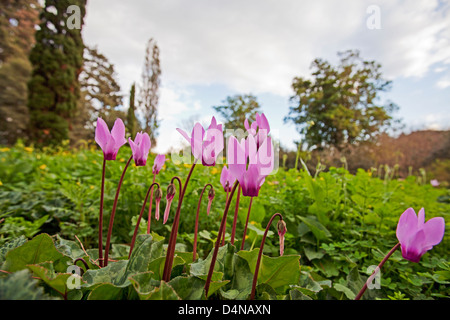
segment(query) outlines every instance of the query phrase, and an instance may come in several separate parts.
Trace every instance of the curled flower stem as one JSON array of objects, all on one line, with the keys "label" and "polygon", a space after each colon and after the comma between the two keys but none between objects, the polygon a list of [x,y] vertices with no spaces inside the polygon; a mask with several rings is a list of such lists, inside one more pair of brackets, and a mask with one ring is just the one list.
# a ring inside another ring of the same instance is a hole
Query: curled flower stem
[{"label": "curled flower stem", "polygon": [[98,243],[98,245],[99,255],[98,253],[100,266],[101,268],[103,265],[103,238],[102,240],[103,235],[102,230],[103,232],[103,212],[104,194],[105,174],[106,164],[106,160],[104,157],[103,162],[102,172],[101,189],[99,219]]},{"label": "curled flower stem", "polygon": [[367,289],[367,285],[369,281],[372,281],[372,275],[374,275],[374,273],[381,269],[381,268],[384,264],[389,258],[400,246],[400,242],[399,242],[390,250],[377,267],[372,274],[368,279],[360,291],[355,298],[355,300],[359,300]]},{"label": "curled flower stem", "polygon": [[[129,254],[128,259],[130,259],[132,251],[134,247],[135,242],[139,228],[140,222],[144,211],[146,206],[149,195],[153,190],[154,185],[157,185],[159,189],[160,186],[159,183],[155,182],[153,182],[148,189],[148,190],[143,203],[135,228],[130,246]],[[151,206],[151,201],[150,203],[150,208]],[[149,200],[152,201],[152,199]]]},{"label": "curled flower stem", "polygon": [[243,237],[241,245],[241,250],[243,250],[245,242],[246,235],[248,223],[251,210],[253,197],[251,197],[247,215],[246,221],[243,233]]},{"label": "curled flower stem", "polygon": [[193,261],[197,260],[196,259],[197,247],[197,242],[198,226],[199,214],[201,202],[203,195],[207,187],[213,188],[213,186],[209,183],[205,185],[201,192],[198,203],[197,207],[195,225],[194,237],[193,250]]},{"label": "curled flower stem", "polygon": [[226,205],[222,219],[214,249],[208,274],[204,289],[205,291],[205,296],[207,297],[212,276],[215,264],[217,257],[219,247],[221,240],[221,235],[225,227],[226,223],[227,215],[233,195],[238,185],[238,182],[236,181],[232,189]]},{"label": "curled flower stem", "polygon": [[[89,266],[86,261],[82,258],[78,258],[74,261],[74,265],[76,265],[77,262],[80,261],[82,262],[86,269],[86,271],[89,270]],[[82,276],[84,272],[81,268],[82,274],[81,272],[81,276]]]},{"label": "curled flower stem", "polygon": [[107,266],[108,264],[109,250],[112,231],[114,220],[117,205],[118,199],[118,198],[125,174],[130,163],[134,156],[130,156],[129,160],[127,162],[120,178],[115,197],[113,205],[113,207],[110,219],[106,245],[105,250],[105,256],[103,266]]},{"label": "curled flower stem", "polygon": [[[172,269],[175,247],[179,223],[181,206],[187,186],[196,164],[198,160],[195,160],[189,172],[182,190],[179,195],[179,199],[175,216],[168,245],[165,262],[163,276],[163,281],[169,282]],[[180,178],[176,177],[171,180],[177,179],[179,183],[180,189],[182,184]]]},{"label": "curled flower stem", "polygon": [[241,189],[240,184],[238,187],[236,202],[234,215],[233,222],[231,237],[231,244],[234,245],[235,235],[237,219],[237,217],[239,209],[239,204]]},{"label": "curled flower stem", "polygon": [[[152,205],[153,199],[153,187],[151,188],[150,201],[148,214],[147,227],[147,234],[150,234],[151,222]],[[156,176],[156,174],[154,174],[152,184],[156,183],[155,182]]]},{"label": "curled flower stem", "polygon": [[283,221],[282,215],[279,213],[275,213],[271,218],[267,225],[265,232],[263,236],[257,259],[253,280],[251,293],[250,300],[254,299],[257,280],[260,265],[264,246],[267,235],[268,232],[273,221],[276,217],[279,217],[281,221],[282,219]]}]

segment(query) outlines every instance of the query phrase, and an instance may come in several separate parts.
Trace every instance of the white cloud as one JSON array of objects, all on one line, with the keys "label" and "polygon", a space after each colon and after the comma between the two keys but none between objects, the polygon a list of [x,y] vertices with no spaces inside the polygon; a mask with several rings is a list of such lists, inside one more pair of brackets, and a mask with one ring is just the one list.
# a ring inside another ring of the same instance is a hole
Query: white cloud
[{"label": "white cloud", "polygon": [[[83,34],[86,44],[91,45],[97,44],[99,51],[105,54],[115,66],[123,92],[128,92],[132,82],[140,80],[146,43],[152,37],[159,44],[163,86],[161,92],[159,113],[162,120],[159,139],[164,139],[180,117],[186,118],[190,112],[200,112],[206,108],[189,90],[193,86],[205,87],[215,85],[227,87],[233,92],[260,94],[264,92],[287,97],[292,94],[291,83],[294,76],[309,76],[311,62],[318,57],[337,62],[336,52],[348,49],[360,49],[363,58],[376,60],[382,64],[384,75],[391,79],[412,77],[420,79],[450,64],[450,0],[367,0],[361,1],[345,0],[341,1],[329,0],[318,1],[230,0],[226,1],[214,0],[135,0],[131,2],[115,0],[88,1],[86,18]],[[380,6],[381,30],[368,30],[366,22],[369,16],[365,10],[371,5]],[[448,75],[441,74],[436,80],[436,86],[444,89],[450,86]],[[166,145],[167,141],[158,144]]]},{"label": "white cloud", "polygon": [[437,81],[436,86],[441,89],[446,89],[444,88],[450,87],[450,73],[442,77]]},{"label": "white cloud", "polygon": [[371,1],[322,1],[318,2],[249,0],[245,1],[217,1],[205,0],[187,1],[177,0],[159,1],[137,0],[132,2],[97,0],[88,2],[86,23],[83,35],[88,43],[98,43],[100,49],[115,63],[124,83],[139,79],[146,41],[153,36],[161,48],[162,75],[166,80],[184,85],[221,83],[241,92],[268,92],[284,95],[290,95],[290,84],[294,75],[309,75],[309,65],[315,57],[335,57],[336,52],[343,49],[360,47],[364,49],[363,57],[367,56],[381,62],[387,75],[394,77],[423,77],[435,63],[450,62],[450,26],[449,1],[411,0],[406,3],[402,1],[382,0],[376,2],[381,12],[381,30],[367,30],[366,23],[368,6],[375,3]]}]

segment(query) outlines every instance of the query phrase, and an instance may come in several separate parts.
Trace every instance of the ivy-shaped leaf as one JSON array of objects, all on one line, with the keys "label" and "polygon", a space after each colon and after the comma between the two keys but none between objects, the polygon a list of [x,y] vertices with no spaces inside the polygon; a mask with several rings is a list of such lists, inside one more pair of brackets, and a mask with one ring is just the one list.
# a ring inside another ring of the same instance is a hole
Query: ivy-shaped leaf
[{"label": "ivy-shaped leaf", "polygon": [[[10,251],[6,255],[6,259],[3,267],[8,271],[13,272],[20,270],[25,269],[27,265],[36,264],[49,261],[54,262],[55,270],[58,271],[66,271],[67,263],[71,261],[71,259],[60,252],[56,249],[52,239],[48,234],[40,234],[31,240],[16,248]],[[59,262],[59,268],[56,267],[56,262]]]}]

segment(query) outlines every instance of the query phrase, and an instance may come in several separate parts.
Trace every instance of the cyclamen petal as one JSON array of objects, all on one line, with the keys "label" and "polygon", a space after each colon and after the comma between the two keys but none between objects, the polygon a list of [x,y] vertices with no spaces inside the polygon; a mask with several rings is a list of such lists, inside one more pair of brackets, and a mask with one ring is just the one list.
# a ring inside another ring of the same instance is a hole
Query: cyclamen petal
[{"label": "cyclamen petal", "polygon": [[412,208],[408,208],[401,216],[398,223],[396,233],[398,239],[401,245],[402,257],[413,262],[418,262],[423,254],[434,246],[441,242],[445,231],[445,220],[441,217],[435,217],[424,223],[425,217],[425,213],[423,207],[417,216]]},{"label": "cyclamen petal", "polygon": [[115,122],[111,131],[111,134],[116,142],[116,147],[120,148],[123,145],[128,141],[125,138],[125,126],[123,122],[119,117]]},{"label": "cyclamen petal", "polygon": [[136,166],[145,166],[148,156],[149,151],[151,146],[151,142],[149,137],[147,133],[137,133],[135,139],[135,141],[132,141],[130,137],[129,139],[129,143],[131,147],[134,161]]},{"label": "cyclamen petal", "polygon": [[106,123],[102,118],[98,118],[96,127],[95,132],[95,140],[99,146],[103,149],[107,143],[111,135],[110,134],[108,127]]},{"label": "cyclamen petal", "polygon": [[167,201],[165,210],[164,215],[163,223],[164,225],[167,221],[169,216],[171,204],[173,200],[173,196],[172,198],[168,198]]},{"label": "cyclamen petal", "polygon": [[126,143],[125,134],[125,128],[123,122],[119,117],[116,121],[110,134],[108,127],[106,123],[102,118],[98,118],[95,133],[95,140],[102,150],[103,151],[105,160],[115,160],[118,152],[121,146]]},{"label": "cyclamen petal", "polygon": [[235,183],[236,179],[231,173],[226,166],[224,166],[221,173],[220,182],[223,187],[225,192],[231,192],[233,184]]},{"label": "cyclamen petal", "polygon": [[152,168],[152,173],[154,174],[158,174],[162,168],[166,160],[166,158],[164,154],[158,154],[155,158],[153,167]]},{"label": "cyclamen petal", "polygon": [[214,166],[216,161],[217,157],[224,148],[223,135],[222,125],[217,123],[215,117],[213,117],[207,131],[206,132],[201,124],[197,122],[194,126],[190,137],[184,130],[177,128],[177,131],[190,143],[191,147],[191,152],[195,159],[201,160],[203,165],[208,166]]}]

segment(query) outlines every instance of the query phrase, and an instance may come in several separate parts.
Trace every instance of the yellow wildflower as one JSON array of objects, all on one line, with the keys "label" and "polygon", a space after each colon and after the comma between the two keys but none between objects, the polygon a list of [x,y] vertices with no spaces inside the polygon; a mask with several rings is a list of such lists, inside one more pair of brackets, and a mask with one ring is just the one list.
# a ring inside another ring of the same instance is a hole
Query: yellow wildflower
[{"label": "yellow wildflower", "polygon": [[44,164],[42,164],[42,165],[38,167],[42,170],[46,169],[47,166]]},{"label": "yellow wildflower", "polygon": [[213,175],[218,173],[219,171],[217,168],[213,167],[212,171],[211,169],[211,174],[213,174]]},{"label": "yellow wildflower", "polygon": [[31,153],[32,151],[33,153],[33,148],[29,147],[24,147],[24,150]]},{"label": "yellow wildflower", "polygon": [[0,148],[0,152],[6,152],[10,150],[11,149],[6,147],[4,148]]},{"label": "yellow wildflower", "polygon": [[0,186],[4,185],[3,184],[0,180]]},{"label": "yellow wildflower", "polygon": [[90,187],[91,190],[95,188],[94,187],[92,184]]}]

